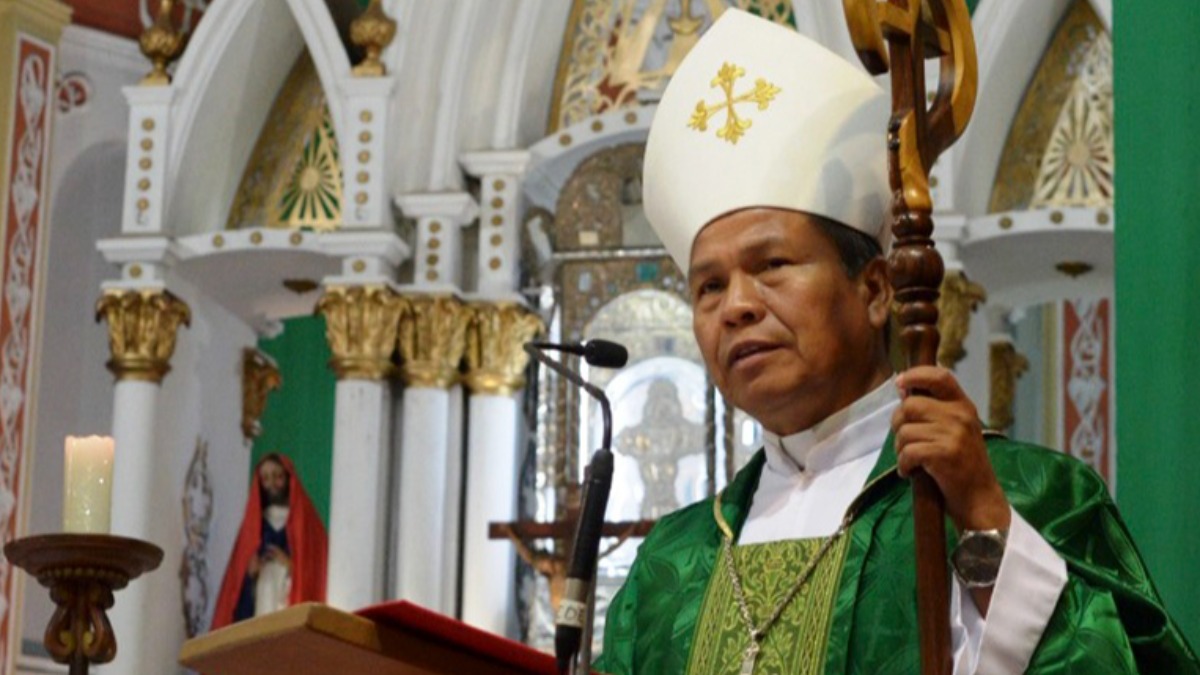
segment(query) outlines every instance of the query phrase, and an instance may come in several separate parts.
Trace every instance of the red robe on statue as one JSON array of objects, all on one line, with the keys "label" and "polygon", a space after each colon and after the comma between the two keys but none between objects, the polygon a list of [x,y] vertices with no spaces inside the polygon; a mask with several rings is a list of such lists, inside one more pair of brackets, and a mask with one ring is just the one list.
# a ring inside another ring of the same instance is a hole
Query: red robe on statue
[{"label": "red robe on statue", "polygon": [[327,555],[327,537],[325,529],[315,508],[297,476],[293,463],[286,456],[273,454],[265,457],[256,466],[244,517],[217,600],[211,625],[212,630],[231,624],[251,559],[257,555],[262,537],[263,517],[262,490],[259,483],[259,470],[264,462],[271,458],[279,461],[288,472],[289,500],[289,512],[285,528],[291,561],[291,585],[288,601],[289,605],[310,601],[324,602],[326,593]]}]

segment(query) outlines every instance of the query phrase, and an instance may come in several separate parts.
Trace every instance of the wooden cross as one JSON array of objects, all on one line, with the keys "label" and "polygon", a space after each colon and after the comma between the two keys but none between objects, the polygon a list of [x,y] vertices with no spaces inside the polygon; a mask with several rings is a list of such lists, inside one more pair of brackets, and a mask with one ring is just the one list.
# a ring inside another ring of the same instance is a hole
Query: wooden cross
[{"label": "wooden cross", "polygon": [[[929,172],[939,155],[960,137],[973,113],[977,84],[977,63],[970,16],[963,0],[842,0],[853,43],[864,65],[875,75],[891,71],[892,113],[888,128],[889,176],[893,194],[893,224],[894,246],[889,261],[901,328],[899,336],[906,353],[908,367],[935,364],[939,339],[936,304],[944,270],[942,259],[934,247]],[[919,621],[923,675],[949,675],[952,669],[948,615],[949,589],[946,555],[943,498],[933,480],[922,471],[912,474]],[[926,107],[925,59],[938,58],[940,66],[938,92]]]},{"label": "wooden cross", "polygon": [[[576,486],[568,490],[568,506],[563,519],[552,523],[525,521],[489,524],[489,540],[508,539],[512,541],[522,559],[548,580],[551,597],[551,607],[556,612],[564,590],[570,558],[570,547],[574,537],[580,511],[578,494],[582,491]],[[619,522],[604,522],[601,532],[603,537],[616,538],[616,542],[600,553],[600,559],[610,554],[631,537],[645,537],[656,521],[650,520]],[[559,542],[554,551],[536,546],[534,542],[548,538]]]}]

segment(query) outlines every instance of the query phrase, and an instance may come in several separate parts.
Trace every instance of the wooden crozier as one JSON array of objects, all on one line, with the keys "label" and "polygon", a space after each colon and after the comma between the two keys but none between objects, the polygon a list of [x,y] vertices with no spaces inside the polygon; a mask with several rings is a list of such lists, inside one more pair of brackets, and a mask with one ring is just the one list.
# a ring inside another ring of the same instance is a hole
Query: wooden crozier
[{"label": "wooden crozier", "polygon": [[[874,74],[891,73],[892,111],[888,129],[889,175],[893,191],[892,228],[894,244],[889,263],[896,298],[901,340],[909,367],[935,364],[939,340],[937,299],[944,272],[942,259],[934,247],[929,172],[937,157],[960,137],[973,112],[977,85],[977,62],[970,15],[963,0],[842,0],[854,47],[868,70]],[[948,613],[949,593],[943,499],[933,479],[921,471],[912,476],[917,562],[918,616],[923,675],[949,675],[952,669]],[[940,60],[938,90],[928,108],[926,102],[925,61],[931,57]]]}]

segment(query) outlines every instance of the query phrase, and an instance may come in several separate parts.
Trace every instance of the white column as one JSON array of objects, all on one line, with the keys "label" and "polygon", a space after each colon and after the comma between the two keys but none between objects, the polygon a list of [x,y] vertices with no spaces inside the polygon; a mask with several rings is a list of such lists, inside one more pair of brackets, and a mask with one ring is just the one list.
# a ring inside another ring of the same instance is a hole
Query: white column
[{"label": "white column", "polygon": [[[522,385],[526,359],[521,347],[541,326],[514,303],[481,302],[476,306],[480,317],[476,327],[480,348],[468,351],[470,398],[467,468],[467,499],[464,525],[463,620],[488,631],[515,636],[514,550],[511,542],[488,540],[488,523],[513,521],[516,515],[519,408],[515,393]],[[528,150],[488,150],[464,154],[459,160],[468,173],[480,179],[480,212],[477,258],[478,293],[481,298],[518,300],[519,250],[522,204],[520,186],[531,156]]]},{"label": "white column", "polygon": [[[122,89],[130,108],[127,158],[123,202],[122,235],[139,235],[100,242],[97,247],[108,261],[122,265],[122,280],[106,283],[100,311],[108,323],[111,338],[133,325],[150,326],[155,322],[141,320],[143,312],[173,312],[178,318],[169,331],[137,331],[139,345],[109,340],[113,351],[109,367],[116,376],[112,428],[115,444],[113,475],[112,532],[116,535],[152,540],[151,520],[161,507],[154,499],[154,485],[160,480],[155,443],[158,398],[167,358],[156,363],[138,357],[155,351],[145,347],[151,341],[169,340],[168,360],[174,346],[177,322],[188,323],[188,309],[163,290],[165,269],[175,261],[170,242],[161,235],[168,191],[166,183],[171,106],[177,92],[174,86],[129,86]],[[163,599],[153,596],[153,586],[145,579],[133,582],[119,594],[109,617],[118,641],[118,655],[112,667],[123,673],[147,673],[154,668],[142,661],[163,638],[155,632],[154,623],[144,620]],[[125,353],[117,353],[121,343]],[[169,542],[152,541],[160,546]]]},{"label": "white column", "polygon": [[518,402],[514,396],[475,394],[470,397],[467,470],[467,490],[470,497],[466,505],[464,536],[464,556],[462,621],[494,633],[510,635],[515,634],[514,572],[515,552],[509,540],[488,540],[488,523],[513,521],[516,516],[518,469]]},{"label": "white column", "polygon": [[446,594],[447,580],[456,577],[456,561],[446,558],[446,538],[457,539],[457,521],[450,521],[446,508],[447,500],[459,492],[451,489],[449,472],[450,454],[455,450],[449,447],[450,395],[444,388],[410,387],[404,393],[404,414],[398,502],[399,536],[395,552],[398,597],[442,613],[452,613],[454,608]]},{"label": "white column", "polygon": [[[115,376],[112,432],[115,439],[112,509],[112,533],[166,546],[170,543],[156,539],[151,520],[162,508],[154,490],[162,482],[155,439],[160,382],[169,370],[169,360],[174,350],[178,325],[190,323],[190,312],[187,305],[157,284],[142,288],[126,287],[118,281],[106,285],[97,306],[98,314],[109,324],[111,359],[107,365]],[[122,592],[109,617],[119,643],[119,654],[115,663],[122,673],[146,673],[138,656],[151,654],[162,639],[153,623],[144,620],[162,600],[153,593],[154,585],[142,580],[131,584]]]},{"label": "white column", "polygon": [[[338,80],[339,95],[331,103],[339,112],[336,122],[342,143],[340,158],[346,187],[343,208],[344,229],[326,238],[329,250],[343,257],[342,276],[325,281],[329,302],[322,301],[338,380],[336,387],[334,437],[330,506],[327,602],[336,607],[353,610],[385,598],[384,577],[388,530],[389,452],[393,406],[390,380],[397,327],[403,304],[391,287],[396,268],[407,254],[407,247],[390,231],[392,220],[387,198],[385,151],[388,141],[387,106],[396,81],[383,68],[359,67],[354,70],[355,77]],[[371,38],[370,50],[381,49],[390,42],[395,23],[382,14],[356,18]]]},{"label": "white column", "polygon": [[327,603],[345,609],[356,609],[384,598],[382,579],[386,538],[387,446],[390,439],[391,385],[386,381],[344,379],[337,382],[332,471]]},{"label": "white column", "polygon": [[462,495],[462,411],[460,390],[455,387],[470,313],[458,298],[463,280],[461,230],[475,220],[479,208],[469,193],[448,193],[410,193],[396,197],[395,205],[416,222],[416,255],[414,261],[414,284],[407,299],[410,307],[399,341],[405,385],[396,505],[399,521],[393,555],[395,595],[445,614],[455,614],[458,586],[460,519]]},{"label": "white column", "polygon": [[[468,421],[467,479],[463,545],[463,620],[493,633],[515,635],[514,549],[510,542],[488,540],[488,523],[514,521],[516,514],[519,408],[514,391],[522,387],[525,358],[520,346],[540,328],[517,304],[480,302],[476,307],[480,317],[476,329],[481,348],[468,350],[470,399]],[[477,259],[478,294],[481,298],[517,300],[521,214],[520,185],[531,156],[527,150],[488,150],[464,154],[459,160],[468,173],[480,179],[480,211]],[[489,317],[498,323],[489,324],[481,317]]]},{"label": "white column", "polygon": [[466,354],[467,370],[466,383],[471,392],[468,420],[467,481],[463,541],[463,584],[462,617],[464,621],[494,633],[515,636],[514,551],[511,542],[488,540],[489,522],[512,522],[516,515],[520,428],[519,392],[524,385],[524,375],[527,358],[522,346],[542,330],[539,318],[517,303],[501,301],[472,302],[473,318],[468,334]]},{"label": "white column", "polygon": [[[116,450],[114,454],[112,509],[112,532],[117,535],[143,539],[149,539],[151,514],[155,511],[148,502],[149,494],[147,487],[153,484],[156,476],[154,441],[160,387],[156,382],[133,380],[118,380],[114,386],[114,403],[112,429]],[[122,593],[123,605],[128,595]]]},{"label": "white column", "polygon": [[353,284],[346,278],[328,281],[317,309],[326,319],[327,336],[333,356],[331,363],[337,376],[330,514],[327,603],[345,609],[356,609],[382,600],[387,527],[387,449],[390,443],[391,385],[387,378],[391,374],[398,327],[405,304],[388,283]]},{"label": "white column", "polygon": [[443,560],[449,561],[450,570],[443,578],[442,600],[445,606],[453,609],[458,607],[460,583],[458,562],[462,553],[462,521],[464,496],[464,452],[465,418],[463,391],[461,385],[455,385],[448,391],[448,420],[445,515],[445,521],[449,526],[443,539]]},{"label": "white column", "polygon": [[[151,515],[157,512],[151,491],[157,476],[154,441],[159,385],[153,382],[126,380],[115,384],[112,432],[115,443],[113,474],[112,513],[112,534],[148,541],[162,547],[166,542],[156,540],[151,531]],[[117,594],[115,604],[108,614],[118,642],[118,655],[113,664],[120,672],[145,673],[136,666],[138,654],[146,654],[149,647],[163,636],[156,635],[153,623],[145,621],[145,617],[153,615],[160,600],[152,593],[153,587],[145,578],[130,584]]]},{"label": "white column", "polygon": [[[109,324],[110,337],[117,337],[126,325],[152,326],[138,316],[144,312],[178,312],[179,321],[186,323],[190,317],[186,307],[164,292],[164,271],[174,263],[174,253],[163,233],[168,194],[167,173],[172,105],[178,90],[173,86],[142,85],[122,89],[130,108],[128,127],[121,238],[98,243],[97,247],[108,261],[122,265],[122,280],[106,284],[100,310]],[[138,331],[141,346],[125,344],[123,355],[117,349],[125,340],[109,340],[114,353],[108,367],[116,374],[112,430],[115,441],[112,516],[112,534],[152,540],[151,519],[163,507],[154,498],[154,486],[161,480],[156,462],[155,432],[159,386],[174,345],[176,322],[169,331]],[[155,647],[164,639],[146,619],[163,600],[153,594],[154,585],[145,578],[132,583],[119,594],[109,616],[118,642],[118,653],[110,672],[148,675],[161,663]],[[138,355],[153,353],[144,342],[167,339],[172,343],[167,358],[153,364]],[[161,547],[171,542],[153,541]]]},{"label": "white column", "polygon": [[402,358],[402,375],[407,388],[404,393],[398,493],[396,501],[399,522],[394,550],[396,596],[445,614],[454,614],[458,579],[459,506],[462,498],[461,435],[461,405],[454,402],[459,367],[465,347],[467,326],[472,313],[456,296],[413,293],[404,297],[407,308],[401,324],[398,344]]},{"label": "white column", "polygon": [[477,301],[467,352],[467,384],[471,392],[468,437],[466,498],[463,540],[463,620],[491,632],[515,636],[514,550],[511,542],[488,540],[488,523],[512,521],[516,516],[519,410],[516,394],[524,384],[524,371],[527,359],[521,347],[542,329],[539,320],[523,308],[517,289],[519,278],[519,248],[522,206],[520,186],[531,156],[528,150],[488,150],[464,154],[459,160],[468,173],[480,179],[480,211],[476,261]]}]

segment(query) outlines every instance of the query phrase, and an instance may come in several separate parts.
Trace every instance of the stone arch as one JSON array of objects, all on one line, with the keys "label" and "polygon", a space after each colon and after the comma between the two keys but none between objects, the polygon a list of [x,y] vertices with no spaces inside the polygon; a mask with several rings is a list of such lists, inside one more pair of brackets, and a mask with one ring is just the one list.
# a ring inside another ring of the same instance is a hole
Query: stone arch
[{"label": "stone arch", "polygon": [[214,3],[197,28],[177,70],[174,79],[177,95],[172,105],[170,145],[172,149],[166,176],[171,189],[166,217],[177,235],[220,228],[253,143],[273,102],[275,92],[286,77],[296,55],[307,48],[328,98],[335,133],[340,136],[346,122],[339,90],[350,75],[350,62],[328,9],[318,0],[289,0],[285,3]]}]

